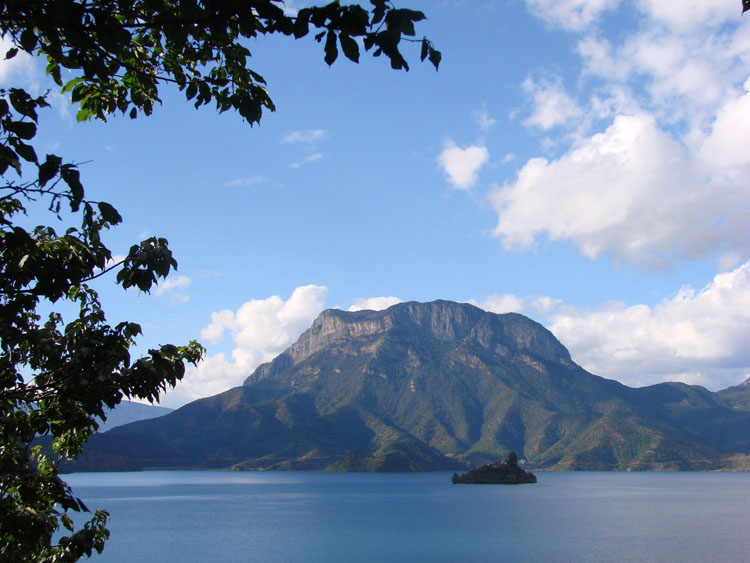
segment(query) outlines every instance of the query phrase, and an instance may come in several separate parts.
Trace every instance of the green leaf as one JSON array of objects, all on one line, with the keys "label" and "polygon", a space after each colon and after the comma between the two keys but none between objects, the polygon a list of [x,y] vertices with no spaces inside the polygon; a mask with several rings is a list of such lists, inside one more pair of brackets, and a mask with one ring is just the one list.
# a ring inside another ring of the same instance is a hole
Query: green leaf
[{"label": "green leaf", "polygon": [[425,19],[424,13],[406,9],[395,9],[388,12],[388,13],[385,19],[387,27],[390,30],[396,31],[408,36],[414,36],[416,32],[415,31],[414,22],[420,21]]},{"label": "green leaf", "polygon": [[80,173],[73,165],[67,164],[60,167],[60,174],[63,180],[68,185],[72,197],[71,204],[71,210],[74,212],[78,211],[80,202],[84,199],[84,188],[80,181]]},{"label": "green leaf", "polygon": [[372,19],[371,24],[373,27],[382,21],[386,13],[387,9],[386,0],[371,0],[371,4],[374,6]]},{"label": "green leaf", "polygon": [[22,115],[29,117],[36,120],[35,106],[37,105],[31,98],[27,92],[21,89],[11,88],[9,98],[11,104],[16,111]]},{"label": "green leaf", "polygon": [[20,42],[21,46],[26,52],[31,53],[33,52],[37,45],[38,39],[34,32],[29,27],[23,30],[20,36]]},{"label": "green leaf", "polygon": [[335,32],[333,30],[329,30],[326,38],[325,49],[324,47],[325,55],[324,60],[329,66],[333,64],[338,56],[338,52]]},{"label": "green leaf", "polygon": [[15,152],[8,147],[0,143],[0,174],[4,174],[9,166],[13,167],[20,176],[21,174],[21,167],[19,159]]},{"label": "green leaf", "polygon": [[78,85],[85,82],[85,79],[82,77],[77,77],[67,82],[61,89],[61,93],[66,93],[74,89]]},{"label": "green leaf", "polygon": [[88,109],[81,108],[76,115],[76,121],[81,122],[90,120],[91,118],[95,116],[94,112],[92,110]]},{"label": "green leaf", "polygon": [[119,224],[122,220],[122,218],[115,208],[109,204],[105,202],[99,202],[98,205],[99,211],[102,216],[102,218],[110,224]]},{"label": "green leaf", "polygon": [[437,71],[442,58],[441,52],[430,47],[429,60],[432,63]]},{"label": "green leaf", "polygon": [[37,156],[33,147],[19,142],[14,147],[17,154],[21,157],[28,162],[37,163],[38,161]]},{"label": "green leaf", "polygon": [[307,35],[309,31],[309,24],[311,12],[309,8],[303,8],[298,11],[296,20],[295,21],[293,29],[293,33],[296,40]]},{"label": "green leaf", "polygon": [[339,36],[339,40],[343,51],[345,56],[353,62],[358,63],[359,61],[359,47],[356,41],[349,36],[342,33]]},{"label": "green leaf", "polygon": [[62,160],[61,158],[54,155],[47,155],[45,162],[40,165],[38,179],[40,186],[44,186],[49,180],[56,176],[60,168]]},{"label": "green leaf", "polygon": [[32,139],[35,135],[37,130],[36,126],[33,122],[17,121],[9,122],[4,123],[5,129],[20,138],[27,140]]}]

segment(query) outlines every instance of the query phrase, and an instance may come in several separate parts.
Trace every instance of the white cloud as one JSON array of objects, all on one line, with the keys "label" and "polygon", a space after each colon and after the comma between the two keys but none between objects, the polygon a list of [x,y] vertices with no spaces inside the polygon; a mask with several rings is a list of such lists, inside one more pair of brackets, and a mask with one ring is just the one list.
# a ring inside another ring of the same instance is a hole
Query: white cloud
[{"label": "white cloud", "polygon": [[301,8],[299,0],[283,0],[282,7],[285,15],[292,17],[296,17],[298,12]]},{"label": "white cloud", "polygon": [[34,57],[20,50],[14,58],[5,60],[5,56],[7,52],[13,45],[12,41],[4,36],[0,36],[0,86],[13,86],[31,89],[34,93],[40,89],[40,83],[43,77]]},{"label": "white cloud", "polygon": [[472,304],[494,313],[520,312],[524,314],[535,313],[571,353],[574,361],[596,375],[614,379],[631,386],[640,386],[669,381],[678,381],[702,385],[715,390],[739,383],[750,376],[750,347],[747,342],[750,331],[750,261],[730,271],[719,274],[700,291],[685,286],[673,296],[665,299],[655,306],[639,305],[627,306],[619,302],[609,302],[594,310],[576,308],[565,304],[562,300],[545,296],[519,296],[511,294],[491,295],[482,301],[470,300]]},{"label": "white cloud", "polygon": [[729,252],[724,254],[719,257],[719,272],[721,273],[726,272],[733,269],[740,263],[741,259],[740,255],[735,252]]},{"label": "white cloud", "polygon": [[565,306],[562,300],[544,296],[528,296],[522,297],[512,294],[493,294],[481,301],[471,299],[467,302],[492,313],[500,314],[512,312],[527,314],[534,313],[535,318],[543,318],[555,313],[568,310],[569,308]]},{"label": "white cloud", "polygon": [[569,123],[574,120],[578,119],[582,116],[583,111],[572,97],[567,94],[559,78],[535,80],[529,77],[524,82],[522,86],[527,95],[532,98],[533,109],[531,115],[523,121],[525,125],[535,127],[546,130]]},{"label": "white cloud", "polygon": [[391,306],[402,302],[402,300],[396,297],[390,296],[381,296],[383,297],[361,298],[354,299],[354,303],[350,306],[348,310],[351,311],[372,310],[377,311],[386,309]]},{"label": "white cloud", "polygon": [[[160,282],[153,293],[157,296],[161,296],[169,292],[180,289],[183,289],[191,285],[192,281],[188,276],[181,275],[174,277],[170,277]],[[183,295],[178,295],[178,299],[185,300]]]},{"label": "white cloud", "polygon": [[228,310],[211,314],[212,323],[201,331],[201,337],[216,343],[226,330],[230,332],[236,347],[257,353],[264,361],[268,361],[291,344],[322,310],[327,290],[325,286],[308,285],[296,288],[289,299],[285,301],[278,296],[274,296],[261,300],[252,300],[245,303],[234,313]]},{"label": "white cloud", "polygon": [[577,47],[578,54],[582,57],[584,68],[583,67],[584,74],[591,74],[600,76],[605,78],[622,80],[628,75],[630,64],[621,65],[615,59],[611,44],[607,39],[589,35],[579,41]]},{"label": "white cloud", "polygon": [[475,121],[479,126],[482,131],[489,131],[493,126],[497,124],[497,120],[491,117],[484,106],[481,109],[473,112],[473,117]]},{"label": "white cloud", "polygon": [[185,376],[175,389],[168,392],[161,404],[167,406],[176,406],[195,399],[211,395],[241,384],[260,364],[270,361],[280,353],[294,343],[301,333],[307,329],[323,308],[327,292],[326,286],[307,285],[296,288],[287,301],[278,296],[272,296],[266,299],[248,301],[235,311],[227,310],[211,313],[211,323],[201,331],[201,338],[210,344],[219,344],[226,332],[232,336],[233,348],[230,359],[223,353],[209,355],[195,368],[189,368]]},{"label": "white cloud", "polygon": [[525,307],[524,299],[511,294],[495,294],[489,296],[481,302],[471,299],[469,303],[487,311],[498,314],[513,312],[520,313],[524,311]]},{"label": "white cloud", "polygon": [[470,189],[477,183],[479,178],[478,173],[481,168],[489,162],[489,151],[485,146],[475,145],[462,148],[456,146],[453,142],[449,142],[445,149],[438,155],[438,163],[443,169],[449,182],[456,188],[466,190]]},{"label": "white cloud", "polygon": [[518,170],[517,178],[489,194],[499,218],[495,232],[506,249],[527,250],[540,240],[562,240],[574,243],[583,254],[593,259],[609,254],[616,261],[640,267],[657,267],[723,253],[734,253],[742,259],[750,258],[750,235],[746,228],[750,212],[750,105],[750,80],[741,88],[750,67],[750,41],[747,18],[740,18],[738,6],[721,0],[670,2],[644,0],[620,6],[620,10],[630,10],[636,24],[614,35],[596,25],[617,2],[527,0],[530,11],[579,36],[576,50],[582,61],[578,91],[588,96],[579,100],[563,89],[561,79],[528,79],[521,85],[532,101],[532,110],[523,123],[551,132],[540,144],[543,151],[571,146],[554,161],[534,157]]},{"label": "white cloud", "polygon": [[[714,168],[729,168],[746,167],[750,162],[750,92],[745,94],[724,104],[718,111],[710,133],[702,144],[698,157],[703,161],[704,166]],[[745,85],[746,90],[750,88],[750,78]],[[747,169],[744,175],[747,179]]]},{"label": "white cloud", "polygon": [[323,155],[320,153],[313,153],[304,158],[306,162],[314,162],[323,158]]},{"label": "white cloud", "polygon": [[248,187],[259,184],[269,183],[270,181],[267,177],[260,175],[255,175],[255,176],[236,178],[224,184],[225,187],[233,187],[237,186]]},{"label": "white cloud", "polygon": [[492,190],[489,197],[498,214],[498,223],[494,232],[507,250],[528,250],[541,238],[572,241],[586,257],[594,259],[608,252],[618,262],[625,262],[642,267],[662,267],[677,259],[694,259],[705,256],[719,249],[750,248],[746,226],[750,211],[750,184],[712,181],[706,178],[707,170],[697,168],[687,159],[684,148],[673,138],[658,127],[653,118],[646,115],[617,116],[607,131],[584,139],[557,160],[532,159],[519,171],[515,181]]},{"label": "white cloud", "polygon": [[628,307],[615,303],[596,311],[568,311],[555,317],[549,328],[569,349],[574,360],[593,373],[618,380],[628,385],[637,386],[676,380],[699,384],[716,389],[739,383],[750,374],[750,347],[747,342],[750,331],[750,263],[746,263],[732,271],[720,274],[700,291],[684,287],[672,299],[666,299],[656,306],[637,305]]},{"label": "white cloud", "polygon": [[227,330],[231,330],[236,326],[235,315],[233,311],[229,310],[224,310],[211,313],[211,324],[203,328],[200,334],[201,339],[206,341],[211,344],[217,345],[220,344]]},{"label": "white cloud", "polygon": [[581,30],[589,26],[597,20],[603,12],[615,8],[619,0],[526,0],[527,7],[530,13],[552,25],[569,30]]},{"label": "white cloud", "polygon": [[659,0],[638,0],[638,4],[643,13],[654,20],[670,28],[685,31],[697,28],[714,27],[718,26],[729,20],[738,18],[740,11],[740,2],[721,0],[680,0],[680,2]]},{"label": "white cloud", "polygon": [[544,296],[538,297],[532,300],[531,306],[538,316],[545,317],[552,313],[567,309],[562,300]]},{"label": "white cloud", "polygon": [[618,36],[603,37],[599,30],[587,30],[586,35],[579,40],[577,50],[582,59],[584,77],[600,77],[606,81],[606,87],[620,86],[628,88],[630,95],[638,100],[638,105],[666,123],[680,124],[690,133],[701,129],[706,122],[712,120],[718,106],[734,95],[738,81],[744,80],[750,61],[750,39],[747,32],[746,18],[739,17],[737,6],[723,0],[686,0],[682,2],[666,2],[659,0],[642,0],[637,5],[638,26]]},{"label": "white cloud", "polygon": [[328,135],[327,131],[320,129],[310,129],[303,131],[297,131],[289,133],[282,139],[282,142],[287,143],[301,143],[312,144],[318,141],[325,139]]},{"label": "white cloud", "polygon": [[106,262],[105,268],[110,268],[115,265],[125,260],[128,257],[125,255],[117,254],[113,254],[111,258]]}]

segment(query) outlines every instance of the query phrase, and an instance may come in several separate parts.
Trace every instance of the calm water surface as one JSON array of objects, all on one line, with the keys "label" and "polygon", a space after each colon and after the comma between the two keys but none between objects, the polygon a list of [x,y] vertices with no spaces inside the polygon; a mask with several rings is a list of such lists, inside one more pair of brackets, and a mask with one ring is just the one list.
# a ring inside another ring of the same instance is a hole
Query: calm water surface
[{"label": "calm water surface", "polygon": [[449,473],[407,474],[339,474],[308,472],[231,472],[165,471],[161,472],[72,474],[65,477],[89,507],[109,509],[112,536],[98,561],[124,562],[323,561],[711,561],[750,561],[750,473],[539,473],[537,485],[505,486],[451,485]]}]

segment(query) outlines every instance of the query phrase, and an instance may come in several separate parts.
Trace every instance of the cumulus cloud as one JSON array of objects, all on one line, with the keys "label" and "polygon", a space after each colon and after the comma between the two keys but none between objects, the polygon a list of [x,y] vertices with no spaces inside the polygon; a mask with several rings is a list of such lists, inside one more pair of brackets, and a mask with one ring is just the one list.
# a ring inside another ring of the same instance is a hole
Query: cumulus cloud
[{"label": "cumulus cloud", "polygon": [[511,294],[495,294],[489,296],[481,302],[473,299],[469,300],[469,303],[489,312],[500,314],[511,312],[522,313],[525,308],[525,299]]},{"label": "cumulus cloud", "polygon": [[551,25],[569,30],[582,30],[594,23],[605,11],[613,9],[617,6],[619,0],[526,0],[528,10],[534,15]]},{"label": "cumulus cloud", "polygon": [[700,291],[686,286],[654,306],[642,304],[627,306],[620,302],[608,302],[595,309],[582,309],[567,305],[560,299],[544,296],[492,295],[481,301],[469,300],[472,304],[494,313],[520,312],[540,319],[569,350],[574,361],[596,375],[614,379],[631,386],[649,385],[666,381],[681,381],[715,390],[737,384],[750,376],[750,348],[747,343],[750,332],[750,261],[729,271],[718,274]]},{"label": "cumulus cloud", "polygon": [[[745,94],[735,99],[731,99],[719,109],[709,135],[705,139],[701,146],[698,156],[705,168],[718,168],[735,170],[740,167],[745,168],[750,164],[750,152],[748,148],[750,144],[750,85],[750,78],[744,84]],[[747,179],[747,170],[743,170]]]},{"label": "cumulus cloud", "polygon": [[585,34],[578,42],[578,53],[582,56],[583,76],[594,76],[606,80],[609,87],[615,84],[628,87],[630,95],[636,98],[641,107],[653,113],[660,119],[673,124],[682,122],[693,133],[714,117],[717,107],[736,94],[736,85],[746,77],[750,53],[750,40],[744,20],[738,16],[736,6],[722,0],[673,2],[663,2],[659,0],[641,0],[635,4],[639,24],[628,33],[607,37],[597,29],[587,29]]},{"label": "cumulus cloud", "polygon": [[355,299],[353,304],[349,307],[348,311],[372,310],[377,311],[386,309],[391,306],[402,302],[402,300],[396,297],[390,296],[381,296],[383,297],[363,298]]},{"label": "cumulus cloud", "polygon": [[719,272],[726,272],[733,269],[741,262],[741,258],[739,254],[735,252],[729,252],[720,256],[718,262],[719,268]]},{"label": "cumulus cloud", "polygon": [[646,115],[617,116],[608,130],[584,139],[556,161],[533,158],[519,171],[515,181],[493,189],[489,197],[498,214],[498,223],[494,232],[507,250],[528,250],[540,237],[572,241],[586,257],[594,259],[608,252],[617,260],[644,267],[662,267],[677,259],[694,259],[738,243],[747,244],[746,226],[750,204],[750,190],[746,184],[706,180],[706,170],[698,169],[687,159],[682,145],[658,127],[653,118]]},{"label": "cumulus cloud", "polygon": [[472,188],[479,180],[478,174],[480,169],[489,162],[489,151],[485,146],[479,145],[474,145],[463,148],[459,147],[450,141],[438,157],[438,162],[445,172],[447,180],[457,189],[468,190]]},{"label": "cumulus cloud", "polygon": [[564,125],[581,117],[583,112],[574,99],[565,91],[559,78],[535,80],[529,77],[525,81],[522,86],[527,95],[531,98],[533,107],[531,114],[524,121],[525,125],[547,130],[557,126]]},{"label": "cumulus cloud", "polygon": [[719,274],[701,290],[682,288],[675,296],[652,307],[644,305],[626,306],[616,302],[595,311],[568,311],[555,317],[549,328],[569,349],[574,360],[593,373],[618,380],[634,387],[666,381],[682,381],[717,389],[736,384],[750,375],[750,347],[747,342],[750,331],[750,263],[745,263],[732,271]]},{"label": "cumulus cloud", "polygon": [[562,300],[546,296],[526,296],[522,297],[512,294],[493,294],[481,301],[470,299],[469,303],[489,312],[500,314],[514,312],[533,316],[538,319],[547,317],[553,313],[568,310]]},{"label": "cumulus cloud", "polygon": [[[682,3],[651,0],[623,3],[616,0],[526,0],[530,11],[553,26],[567,30],[576,42],[581,65],[575,92],[565,90],[562,79],[551,75],[529,78],[521,85],[531,107],[523,122],[548,133],[540,142],[543,150],[554,149],[561,155],[554,160],[531,158],[519,167],[516,178],[492,189],[489,197],[499,215],[495,233],[506,249],[527,250],[540,240],[570,241],[592,260],[606,255],[638,267],[661,267],[677,261],[734,253],[744,260],[750,257],[750,236],[745,228],[750,210],[750,86],[750,41],[747,19],[739,17],[739,7],[723,0],[686,0]],[[603,22],[616,9],[632,17],[632,26],[619,26],[616,35]]]},{"label": "cumulus cloud", "polygon": [[268,361],[291,344],[322,310],[327,291],[325,286],[308,285],[296,288],[289,299],[285,302],[280,296],[273,296],[266,299],[247,301],[235,312],[228,310],[212,313],[210,324],[202,330],[201,337],[212,343],[218,343],[225,332],[229,332],[236,347],[256,353],[262,361]]},{"label": "cumulus cloud", "polygon": [[159,282],[154,292],[155,296],[161,296],[169,294],[178,302],[186,302],[190,298],[179,290],[184,289],[191,285],[192,281],[188,276],[181,275],[179,276],[173,276]]},{"label": "cumulus cloud", "polygon": [[299,143],[312,144],[318,141],[325,139],[328,135],[327,131],[320,129],[307,129],[309,130],[291,132],[284,136],[281,142],[288,143]]},{"label": "cumulus cloud", "polygon": [[620,80],[626,78],[629,71],[629,64],[623,65],[617,63],[611,44],[607,39],[591,35],[587,35],[577,43],[577,52],[582,58],[584,74],[591,74],[600,76],[606,78]]},{"label": "cumulus cloud", "polygon": [[642,12],[654,20],[672,29],[683,31],[691,30],[696,28],[715,27],[720,25],[727,21],[738,17],[739,8],[737,2],[728,2],[724,0],[681,0],[677,2],[672,2],[660,0],[638,0],[638,4]]},{"label": "cumulus cloud", "polygon": [[270,361],[294,342],[323,309],[327,292],[326,286],[309,285],[296,288],[287,301],[278,296],[246,302],[235,311],[225,310],[212,313],[211,322],[201,332],[201,339],[209,344],[219,345],[226,334],[231,336],[233,347],[230,357],[223,353],[210,354],[195,368],[188,368],[186,375],[176,388],[168,392],[161,404],[167,406],[177,406],[198,398],[208,396],[242,384],[243,380],[260,364]]}]

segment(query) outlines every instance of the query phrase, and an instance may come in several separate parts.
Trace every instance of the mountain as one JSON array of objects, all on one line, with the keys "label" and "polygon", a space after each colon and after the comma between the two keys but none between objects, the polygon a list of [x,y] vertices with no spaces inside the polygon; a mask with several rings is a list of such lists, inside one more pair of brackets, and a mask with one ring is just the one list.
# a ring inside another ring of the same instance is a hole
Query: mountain
[{"label": "mountain", "polygon": [[139,421],[93,437],[84,454],[81,467],[95,468],[99,465],[150,468],[316,469],[373,471],[459,469],[493,462],[513,450],[532,467],[555,469],[628,470],[665,469],[711,469],[729,467],[750,452],[750,408],[702,388],[673,382],[635,389],[591,374],[574,363],[566,349],[541,325],[519,314],[492,314],[471,305],[444,301],[401,303],[383,311],[324,311],[291,347],[250,375],[243,386],[194,402],[158,419]]},{"label": "mountain", "polygon": [[125,400],[112,409],[108,409],[106,421],[102,422],[99,428],[99,432],[105,432],[113,428],[137,421],[163,416],[171,412],[174,409],[152,405],[148,405]]},{"label": "mountain", "polygon": [[746,409],[750,409],[750,376],[745,381],[737,385],[718,391],[717,394],[726,404],[735,409],[745,410]]}]

